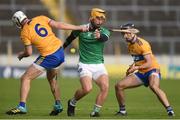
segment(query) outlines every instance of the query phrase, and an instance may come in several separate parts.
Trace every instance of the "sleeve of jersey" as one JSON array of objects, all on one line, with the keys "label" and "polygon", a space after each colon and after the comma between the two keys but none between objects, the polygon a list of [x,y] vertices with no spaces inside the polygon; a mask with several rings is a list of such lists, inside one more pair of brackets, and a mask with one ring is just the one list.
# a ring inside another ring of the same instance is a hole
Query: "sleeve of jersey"
[{"label": "sleeve of jersey", "polygon": [[47,17],[42,15],[41,17],[44,22],[45,20],[48,24],[51,20],[51,19]]},{"label": "sleeve of jersey", "polygon": [[75,37],[79,36],[79,35],[81,31],[77,30],[73,30],[75,31],[72,31],[72,35]]},{"label": "sleeve of jersey", "polygon": [[24,31],[22,31],[21,35],[21,39],[23,43],[25,46],[30,45],[31,45],[31,42],[29,38],[28,39],[28,34]]},{"label": "sleeve of jersey", "polygon": [[142,43],[145,45],[142,45],[142,54],[145,55],[153,53],[152,52],[151,48],[149,44],[146,44]]},{"label": "sleeve of jersey", "polygon": [[63,45],[64,50],[79,34],[79,32],[77,31],[72,31],[71,33],[67,38]]},{"label": "sleeve of jersey", "polygon": [[100,33],[106,35],[108,38],[109,40],[110,35],[110,31],[105,28],[104,28],[102,32]]}]

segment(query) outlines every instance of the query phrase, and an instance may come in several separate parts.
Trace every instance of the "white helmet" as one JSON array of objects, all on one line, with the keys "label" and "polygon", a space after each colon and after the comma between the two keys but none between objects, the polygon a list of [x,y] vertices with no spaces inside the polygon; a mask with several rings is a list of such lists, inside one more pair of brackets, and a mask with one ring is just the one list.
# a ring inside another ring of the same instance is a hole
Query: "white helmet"
[{"label": "white helmet", "polygon": [[12,20],[16,25],[18,28],[22,28],[22,26],[21,22],[26,18],[28,17],[21,11],[16,11],[18,12],[15,12],[12,18]]}]

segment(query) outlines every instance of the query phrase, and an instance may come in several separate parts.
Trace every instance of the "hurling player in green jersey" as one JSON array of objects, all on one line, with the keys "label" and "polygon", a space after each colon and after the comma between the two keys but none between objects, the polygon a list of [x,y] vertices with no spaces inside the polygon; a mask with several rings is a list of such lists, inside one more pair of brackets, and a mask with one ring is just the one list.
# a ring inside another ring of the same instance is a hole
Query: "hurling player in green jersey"
[{"label": "hurling player in green jersey", "polygon": [[102,26],[104,23],[106,18],[104,10],[97,8],[93,8],[91,11],[91,15],[89,21],[91,21],[87,24],[89,27],[89,32],[73,31],[67,39],[63,46],[65,49],[75,38],[79,37],[79,56],[78,71],[80,78],[81,88],[77,89],[77,90],[74,95],[68,102],[68,107],[67,112],[68,116],[74,116],[75,114],[75,110],[76,102],[78,101],[89,93],[92,89],[92,81],[94,81],[100,89],[99,93],[98,93],[92,113],[89,115],[92,117],[98,117],[99,115],[100,108],[101,108],[107,96],[109,87],[109,83],[108,74],[104,65],[103,51],[105,42],[109,39],[110,33],[110,31]]}]

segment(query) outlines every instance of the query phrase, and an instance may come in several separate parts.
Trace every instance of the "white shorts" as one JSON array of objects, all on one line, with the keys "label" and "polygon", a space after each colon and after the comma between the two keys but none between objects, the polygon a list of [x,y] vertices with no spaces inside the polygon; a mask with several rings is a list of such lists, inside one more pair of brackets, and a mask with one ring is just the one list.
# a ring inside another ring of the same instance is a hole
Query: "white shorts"
[{"label": "white shorts", "polygon": [[86,64],[79,62],[78,67],[78,71],[80,78],[85,76],[89,76],[90,77],[94,80],[97,80],[100,76],[106,74],[104,75],[108,75],[107,71],[104,65],[105,64],[100,63],[102,64]]},{"label": "white shorts", "polygon": [[[43,72],[46,70],[45,68],[35,63],[32,63],[33,66],[37,69]],[[55,70],[60,68],[60,66],[59,66],[55,68],[51,68]]]}]

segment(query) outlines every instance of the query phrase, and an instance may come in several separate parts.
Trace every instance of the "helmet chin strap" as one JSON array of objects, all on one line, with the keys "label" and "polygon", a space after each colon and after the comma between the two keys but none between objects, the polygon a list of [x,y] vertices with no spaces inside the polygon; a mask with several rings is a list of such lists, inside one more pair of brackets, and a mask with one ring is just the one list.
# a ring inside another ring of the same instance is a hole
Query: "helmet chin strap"
[{"label": "helmet chin strap", "polygon": [[23,28],[23,27],[26,23],[30,22],[30,19],[26,18],[21,22],[20,26],[21,24],[21,28]]},{"label": "helmet chin strap", "polygon": [[132,41],[132,43],[135,43],[136,39],[137,41],[137,36],[135,34]]},{"label": "helmet chin strap", "polygon": [[27,18],[26,18],[20,23],[23,25],[29,22],[30,20]]}]

